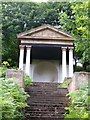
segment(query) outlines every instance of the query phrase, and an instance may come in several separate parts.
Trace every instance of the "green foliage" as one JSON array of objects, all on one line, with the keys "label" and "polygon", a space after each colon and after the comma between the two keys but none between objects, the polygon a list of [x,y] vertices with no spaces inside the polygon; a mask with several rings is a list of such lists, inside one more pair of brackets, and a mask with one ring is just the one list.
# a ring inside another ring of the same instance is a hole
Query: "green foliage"
[{"label": "green foliage", "polygon": [[[10,64],[11,66],[16,65],[18,65],[18,59],[19,47],[19,43],[15,35],[21,32],[29,30],[29,29],[37,27],[43,24],[50,24],[54,26],[58,26],[61,29],[71,34],[75,39],[75,56],[80,59],[84,62],[90,59],[90,55],[88,51],[90,51],[90,39],[89,41],[90,35],[90,26],[90,18],[90,9],[89,11],[90,6],[90,2],[87,1],[83,2],[48,2],[44,3],[26,2],[27,3],[19,2],[2,2],[2,14],[0,14],[2,19],[2,47],[3,45],[2,52],[2,60],[10,62]],[[2,15],[3,13],[3,17]]]},{"label": "green foliage", "polygon": [[0,1],[0,64],[1,66],[2,58],[2,31],[1,33],[2,29],[2,6]]},{"label": "green foliage", "polygon": [[75,72],[86,71],[86,72],[90,72],[90,65],[88,65],[87,64],[86,69],[85,71],[84,67],[78,66],[75,67]]},{"label": "green foliage", "polygon": [[[16,80],[14,79],[7,80],[5,79],[6,75],[6,72],[7,68],[9,65],[9,64],[6,60],[5,62],[4,60],[3,65],[4,66],[0,67],[0,78],[1,76],[0,81],[0,120],[2,119],[3,120],[23,120],[24,114],[23,116],[23,112],[22,108],[23,110],[27,105],[25,101],[26,101],[27,97],[29,97],[24,91],[24,89],[19,87],[14,81]],[[15,67],[11,68],[14,69],[18,69]]]},{"label": "green foliage", "polygon": [[75,72],[85,71],[84,70],[84,68],[80,66],[76,66],[75,68]]},{"label": "green foliage", "polygon": [[28,85],[32,85],[32,79],[28,76],[25,74],[24,75],[24,82],[26,86]]},{"label": "green foliage", "polygon": [[65,6],[69,9],[66,11],[62,10],[62,12],[60,12],[59,22],[62,24],[61,29],[66,31],[70,33],[71,33],[71,34],[75,39],[75,54],[77,58],[78,60],[78,58],[82,60],[82,62],[84,62],[90,59],[90,55],[88,51],[90,51],[90,39],[89,41],[90,35],[88,31],[90,28],[88,28],[88,24],[90,23],[88,17],[90,13],[90,9],[88,14],[88,9],[90,8],[90,4],[87,0],[87,3],[86,1],[82,2],[84,1],[80,2],[74,2],[68,3],[68,7],[67,5]]},{"label": "green foliage", "polygon": [[4,66],[3,66],[1,67],[0,68],[0,77],[1,77],[5,78],[6,74],[6,69],[8,69]]},{"label": "green foliage", "polygon": [[90,72],[90,65],[89,65],[87,66],[86,67],[86,72]]},{"label": "green foliage", "polygon": [[1,78],[5,78],[6,74],[7,67],[9,67],[10,66],[8,62],[7,61],[3,61],[2,66],[1,68],[0,66],[0,76]]},{"label": "green foliage", "polygon": [[6,71],[8,67],[11,69],[15,69],[16,71],[17,67],[16,66],[10,67],[10,65],[8,61],[3,61],[2,66],[1,68],[0,66],[0,77],[5,78],[6,76]]},{"label": "green foliage", "polygon": [[19,87],[15,82],[14,84],[14,79],[6,80],[2,78],[1,80],[0,78],[0,93],[1,91],[0,96],[0,106],[1,110],[0,111],[0,115],[2,115],[2,120],[22,120],[23,116],[22,109],[24,109],[27,105],[25,102],[25,101],[28,96],[24,91],[24,89]]},{"label": "green foliage", "polygon": [[3,61],[2,65],[5,67],[9,67],[10,66],[8,62],[7,61]]},{"label": "green foliage", "polygon": [[16,34],[20,33],[24,31],[30,30],[32,28],[37,27],[43,24],[50,24],[57,25],[58,23],[58,16],[60,7],[60,3],[44,3],[26,2],[2,2],[2,11],[3,15],[2,22],[2,46],[3,44],[2,53],[2,60],[4,61],[8,61],[8,59],[11,59],[10,65],[12,66],[14,65],[18,65],[18,59],[19,47],[19,43],[16,37]]},{"label": "green foliage", "polygon": [[88,104],[90,101],[88,94],[88,85],[85,85],[81,87],[80,90],[74,91],[76,92],[69,93],[69,95],[71,99],[71,103],[70,107],[64,108],[67,110],[69,110],[69,114],[67,114],[65,115],[65,119],[68,118],[80,118],[78,119],[84,118],[88,118],[89,117],[88,113],[89,111]]},{"label": "green foliage", "polygon": [[65,81],[58,86],[60,88],[68,88],[69,83],[70,85],[70,80],[63,80]]},{"label": "green foliage", "polygon": [[87,2],[83,2],[79,3],[74,6],[72,6],[73,12],[74,14],[75,12],[75,18],[77,29],[76,28],[77,32],[75,35],[75,38],[79,40],[75,43],[76,45],[76,51],[82,51],[83,52],[82,55],[82,60],[85,61],[89,59],[90,59],[90,57],[88,53],[89,49],[90,51],[90,45],[89,47],[90,42],[88,38],[88,21],[89,23],[88,14],[88,0]]}]

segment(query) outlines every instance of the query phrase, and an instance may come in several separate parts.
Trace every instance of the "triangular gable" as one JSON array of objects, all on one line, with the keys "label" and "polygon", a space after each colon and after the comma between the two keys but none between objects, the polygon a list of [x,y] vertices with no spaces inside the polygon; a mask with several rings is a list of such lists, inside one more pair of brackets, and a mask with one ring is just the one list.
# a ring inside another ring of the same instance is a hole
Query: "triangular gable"
[{"label": "triangular gable", "polygon": [[26,32],[21,33],[16,36],[19,38],[23,38],[27,37],[25,38],[32,37],[37,37],[40,38],[38,37],[43,38],[45,37],[46,38],[50,37],[51,38],[69,38],[67,39],[71,38],[69,39],[73,40],[73,37],[64,32],[61,31],[54,27],[50,25],[46,25],[48,24],[44,25],[43,25],[39,27],[32,29]]}]

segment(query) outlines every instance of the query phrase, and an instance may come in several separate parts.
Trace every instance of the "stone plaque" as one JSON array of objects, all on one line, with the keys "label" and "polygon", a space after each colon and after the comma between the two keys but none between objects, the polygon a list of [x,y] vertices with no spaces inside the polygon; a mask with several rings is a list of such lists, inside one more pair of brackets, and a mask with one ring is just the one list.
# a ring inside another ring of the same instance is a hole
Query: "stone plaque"
[{"label": "stone plaque", "polygon": [[24,74],[22,70],[7,70],[6,73],[6,79],[13,78],[14,78],[16,83],[21,87],[24,87]]}]

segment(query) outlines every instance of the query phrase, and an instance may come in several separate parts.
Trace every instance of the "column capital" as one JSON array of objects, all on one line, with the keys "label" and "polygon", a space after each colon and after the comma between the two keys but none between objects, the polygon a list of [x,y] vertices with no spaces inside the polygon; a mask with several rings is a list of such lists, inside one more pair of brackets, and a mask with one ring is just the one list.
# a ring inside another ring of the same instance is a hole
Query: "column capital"
[{"label": "column capital", "polygon": [[22,49],[26,46],[24,45],[19,45],[19,48]]},{"label": "column capital", "polygon": [[64,49],[65,50],[68,48],[66,47],[61,47],[62,51]]},{"label": "column capital", "polygon": [[30,45],[26,45],[26,48],[32,48],[32,46]]},{"label": "column capital", "polygon": [[73,47],[68,47],[69,50],[73,50],[75,48]]}]

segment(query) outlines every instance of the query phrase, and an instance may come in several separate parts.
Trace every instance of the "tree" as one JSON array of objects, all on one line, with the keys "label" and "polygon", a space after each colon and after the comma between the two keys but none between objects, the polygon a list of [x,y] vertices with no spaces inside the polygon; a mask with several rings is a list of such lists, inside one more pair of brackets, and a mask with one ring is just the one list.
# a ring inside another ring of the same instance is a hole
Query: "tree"
[{"label": "tree", "polygon": [[18,59],[19,47],[18,49],[19,43],[15,35],[21,32],[26,31],[32,28],[37,27],[43,24],[50,24],[54,26],[59,26],[59,28],[70,33],[71,33],[72,37],[73,35],[75,39],[75,53],[78,58],[85,62],[86,61],[90,58],[88,52],[90,49],[89,40],[87,36],[87,35],[90,36],[88,32],[88,28],[89,20],[87,16],[88,12],[88,2],[49,2],[43,3],[25,2],[27,3],[19,2],[2,2],[2,11],[3,15],[2,22],[2,43],[3,47],[2,52],[3,52],[2,57],[2,61],[7,60],[12,66],[18,64]]},{"label": "tree", "polygon": [[75,52],[77,53],[75,53],[78,58],[81,59],[82,63],[84,63],[90,59],[90,55],[88,51],[90,50],[90,40],[88,38],[89,34],[88,33],[88,26],[89,22],[88,15],[88,2],[77,2],[75,3],[71,2],[70,4],[69,2],[70,12],[68,15],[67,11],[62,11],[62,13],[60,13],[60,20],[59,18],[60,23],[62,23],[61,29],[65,30],[66,31],[70,31],[70,33],[74,36],[75,40]]},{"label": "tree", "polygon": [[[2,22],[0,22],[0,64],[1,66],[2,58],[2,56],[1,58],[2,54]],[[2,18],[2,5],[0,3],[0,12],[1,10],[0,15],[1,20]]]},{"label": "tree", "polygon": [[41,25],[45,23],[56,25],[58,25],[59,24],[58,19],[59,10],[60,4],[56,3],[38,3],[29,2],[24,3],[8,2],[3,2],[2,5],[2,11],[3,15],[2,24],[3,24],[2,29],[3,30],[2,33],[3,34],[2,41],[3,47],[2,51],[3,53],[2,57],[3,61],[6,60],[12,65],[17,65],[18,61],[18,53],[19,47],[18,49],[19,44],[18,40],[17,42],[16,34],[30,29]]}]

